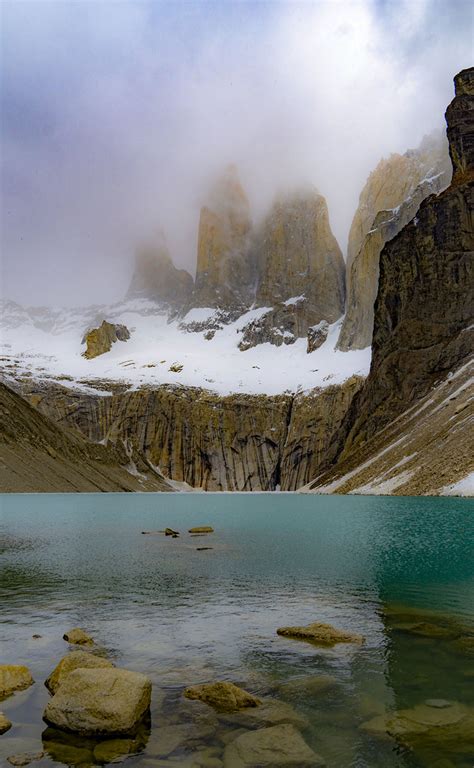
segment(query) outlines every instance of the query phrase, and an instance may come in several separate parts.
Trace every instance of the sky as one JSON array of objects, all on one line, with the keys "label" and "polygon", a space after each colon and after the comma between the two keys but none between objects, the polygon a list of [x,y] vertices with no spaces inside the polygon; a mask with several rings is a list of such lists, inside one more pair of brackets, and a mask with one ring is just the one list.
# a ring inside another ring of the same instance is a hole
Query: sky
[{"label": "sky", "polygon": [[164,230],[175,265],[195,272],[199,208],[205,203],[211,184],[229,162],[237,165],[256,223],[265,215],[277,193],[310,182],[327,198],[332,229],[345,253],[350,225],[364,181],[381,157],[417,146],[425,133],[444,127],[444,112],[453,95],[453,75],[472,63],[473,7],[470,0],[320,0],[300,3],[296,0],[187,2],[87,0],[55,2],[0,1],[0,131],[1,151],[0,204],[1,272],[0,296],[27,304],[75,305],[119,300],[128,286],[137,247]]}]

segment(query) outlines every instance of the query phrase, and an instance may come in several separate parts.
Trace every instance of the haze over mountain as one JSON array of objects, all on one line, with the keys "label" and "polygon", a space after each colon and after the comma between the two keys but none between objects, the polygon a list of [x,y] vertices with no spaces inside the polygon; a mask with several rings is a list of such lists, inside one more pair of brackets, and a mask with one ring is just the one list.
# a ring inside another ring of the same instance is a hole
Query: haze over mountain
[{"label": "haze over mountain", "polygon": [[419,145],[423,135],[442,125],[442,113],[452,94],[452,74],[471,63],[471,6],[462,0],[387,3],[364,0],[358,3],[100,3],[2,3],[2,153],[1,206],[2,296],[28,304],[83,304],[115,300],[126,293],[136,247],[162,227],[175,265],[195,272],[199,215],[213,181],[229,162],[236,163],[256,223],[267,214],[276,195],[309,181],[327,200],[331,228],[343,252],[361,188],[381,157]]}]

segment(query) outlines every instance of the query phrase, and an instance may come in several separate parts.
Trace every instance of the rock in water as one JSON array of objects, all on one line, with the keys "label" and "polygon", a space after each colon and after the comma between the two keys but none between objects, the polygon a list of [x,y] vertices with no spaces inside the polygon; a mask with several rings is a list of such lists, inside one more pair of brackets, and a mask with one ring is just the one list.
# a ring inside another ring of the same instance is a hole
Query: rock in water
[{"label": "rock in water", "polygon": [[7,718],[3,712],[0,712],[0,735],[1,735],[5,733],[10,729],[12,725],[11,721]]},{"label": "rock in water", "polygon": [[318,645],[331,646],[340,643],[350,643],[363,644],[364,638],[360,635],[355,634],[342,631],[328,624],[315,622],[306,626],[294,626],[284,627],[277,629],[277,634],[283,636],[295,639],[308,641]]},{"label": "rock in water", "polygon": [[51,693],[55,693],[68,674],[79,668],[108,668],[113,667],[113,663],[106,659],[84,651],[73,651],[65,656],[58,664],[45,682],[45,685]]},{"label": "rock in water", "polygon": [[23,690],[31,686],[34,682],[34,681],[28,668],[22,665],[0,665],[0,700],[8,697],[17,691]]},{"label": "rock in water", "polygon": [[292,725],[284,724],[245,733],[240,735],[227,746],[224,753],[224,768],[313,768],[326,765],[324,760],[314,752],[306,743],[301,735]]},{"label": "rock in water", "polygon": [[9,763],[16,768],[23,768],[31,764],[31,763],[40,761],[46,755],[42,750],[41,752],[29,753],[24,753],[11,756],[7,758],[8,763]]},{"label": "rock in water", "polygon": [[75,628],[70,630],[63,635],[64,640],[71,644],[84,645],[93,645],[94,643],[93,639],[81,628]]},{"label": "rock in water", "polygon": [[135,269],[127,296],[149,298],[169,307],[180,306],[184,305],[189,298],[193,288],[193,280],[191,276],[186,270],[178,269],[173,264],[164,235],[161,231],[157,237],[155,242],[142,246],[137,253]]},{"label": "rock in water", "polygon": [[443,135],[433,135],[425,138],[417,149],[408,151],[403,155],[393,154],[387,159],[383,159],[369,177],[359,199],[359,206],[354,217],[349,236],[347,263],[347,308],[337,347],[342,350],[361,349],[370,345],[373,331],[373,308],[378,289],[380,253],[385,243],[394,237],[414,216],[421,202],[433,193],[438,193],[448,185],[451,175],[447,143]]},{"label": "rock in water", "polygon": [[191,534],[204,534],[213,533],[214,531],[213,527],[209,526],[198,526],[196,527],[191,528],[187,531]]},{"label": "rock in water", "polygon": [[232,712],[247,707],[255,707],[261,704],[259,699],[246,691],[229,682],[220,682],[192,686],[185,689],[184,694],[185,698],[200,700],[211,706],[216,710],[220,712]]},{"label": "rock in water", "polygon": [[256,265],[251,256],[251,246],[250,235],[252,226],[248,200],[239,180],[236,167],[232,164],[227,169],[212,191],[208,207],[203,207],[201,211],[198,238],[198,247],[196,280],[191,305],[195,307],[244,307],[249,304],[255,283],[256,273]]},{"label": "rock in water", "polygon": [[100,327],[88,331],[85,335],[84,340],[87,346],[83,356],[90,360],[111,350],[112,344],[118,340],[125,341],[130,338],[130,333],[125,325],[116,324],[112,324],[104,320]]},{"label": "rock in water", "polygon": [[132,734],[149,709],[151,696],[151,681],[142,674],[122,669],[110,668],[83,669],[73,670],[64,680],[46,707],[44,713],[44,721],[61,729],[84,735],[97,736],[102,735],[111,736]]}]

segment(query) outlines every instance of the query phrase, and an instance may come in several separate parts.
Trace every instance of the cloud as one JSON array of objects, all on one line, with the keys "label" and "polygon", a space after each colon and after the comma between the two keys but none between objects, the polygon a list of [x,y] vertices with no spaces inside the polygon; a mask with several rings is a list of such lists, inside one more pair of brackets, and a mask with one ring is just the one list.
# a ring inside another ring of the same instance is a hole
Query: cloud
[{"label": "cloud", "polygon": [[1,218],[3,295],[30,303],[108,301],[120,297],[127,284],[137,243],[162,227],[166,231],[176,263],[194,272],[199,211],[213,177],[230,161],[237,163],[257,220],[266,210],[277,190],[310,181],[327,197],[333,228],[343,250],[361,187],[381,156],[417,145],[425,133],[443,125],[443,113],[453,94],[452,76],[470,63],[472,14],[470,2],[441,0],[289,2],[117,2],[22,3],[2,2],[2,143]]}]

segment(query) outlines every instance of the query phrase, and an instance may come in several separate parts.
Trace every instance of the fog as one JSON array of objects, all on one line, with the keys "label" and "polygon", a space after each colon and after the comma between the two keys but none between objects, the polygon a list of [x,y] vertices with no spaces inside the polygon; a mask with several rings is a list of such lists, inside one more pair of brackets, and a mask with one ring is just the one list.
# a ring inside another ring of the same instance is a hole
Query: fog
[{"label": "fog", "polygon": [[277,191],[310,181],[327,198],[332,228],[344,252],[349,228],[364,181],[382,156],[418,145],[424,134],[444,125],[444,111],[453,95],[452,78],[457,71],[472,64],[472,4],[466,0],[364,0],[316,2],[91,2],[8,2],[1,2],[1,223],[2,297],[30,304],[78,304],[115,301],[127,290],[136,246],[163,228],[175,263],[194,274],[199,211],[214,177],[231,161],[237,164],[256,221],[264,214]]}]

